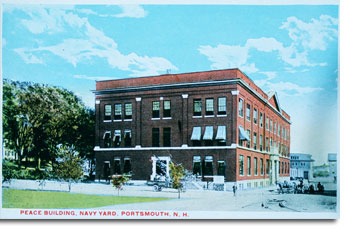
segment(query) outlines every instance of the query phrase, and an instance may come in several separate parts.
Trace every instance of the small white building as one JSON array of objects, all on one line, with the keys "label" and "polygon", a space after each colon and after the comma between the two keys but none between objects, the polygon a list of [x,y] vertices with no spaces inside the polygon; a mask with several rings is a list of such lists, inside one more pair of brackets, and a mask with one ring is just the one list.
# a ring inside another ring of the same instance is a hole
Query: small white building
[{"label": "small white building", "polygon": [[333,178],[334,182],[336,182],[337,176],[337,154],[328,154],[329,171],[329,176]]},{"label": "small white building", "polygon": [[290,159],[291,157],[290,168],[291,166],[290,176],[291,178],[295,178],[300,177],[304,179],[310,179],[312,175],[311,173],[312,163],[314,161],[311,157],[313,156],[309,154],[306,154],[292,153]]}]

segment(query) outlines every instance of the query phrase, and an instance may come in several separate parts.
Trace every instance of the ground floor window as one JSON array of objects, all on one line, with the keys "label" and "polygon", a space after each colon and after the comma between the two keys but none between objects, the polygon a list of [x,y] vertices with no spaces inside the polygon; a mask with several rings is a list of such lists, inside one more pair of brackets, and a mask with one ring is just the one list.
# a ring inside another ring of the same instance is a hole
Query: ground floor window
[{"label": "ground floor window", "polygon": [[121,174],[121,167],[120,158],[116,157],[115,159],[114,157],[114,174]]},{"label": "ground floor window", "polygon": [[199,156],[194,156],[193,159],[193,174],[199,176],[200,176],[202,175],[201,166],[202,168],[201,163],[202,165],[201,161],[201,157]]},{"label": "ground floor window", "polygon": [[218,161],[217,175],[221,176],[225,176],[225,172],[226,166],[225,161]]},{"label": "ground floor window", "polygon": [[108,177],[110,174],[110,163],[109,161],[105,161],[103,167],[103,173],[104,179],[108,179]]},{"label": "ground floor window", "polygon": [[204,166],[204,176],[212,176],[213,174],[213,157],[211,156],[207,156],[205,157]]},{"label": "ground floor window", "polygon": [[131,171],[131,162],[130,158],[126,157],[125,159],[124,157],[124,173],[130,173]]},{"label": "ground floor window", "polygon": [[242,176],[244,175],[244,157],[245,156],[241,155],[239,157],[239,175]]}]

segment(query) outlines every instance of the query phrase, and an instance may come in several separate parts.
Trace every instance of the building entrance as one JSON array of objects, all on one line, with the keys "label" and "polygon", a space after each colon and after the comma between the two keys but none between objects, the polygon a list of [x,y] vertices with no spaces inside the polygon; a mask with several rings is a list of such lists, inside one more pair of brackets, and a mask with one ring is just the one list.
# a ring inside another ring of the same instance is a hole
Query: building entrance
[{"label": "building entrance", "polygon": [[166,156],[162,156],[156,157],[158,156],[153,156],[152,158],[151,156],[152,166],[152,173],[150,179],[150,180],[154,180],[156,177],[159,178],[164,178],[164,179],[170,176],[170,172],[169,165],[171,160],[170,157]]}]

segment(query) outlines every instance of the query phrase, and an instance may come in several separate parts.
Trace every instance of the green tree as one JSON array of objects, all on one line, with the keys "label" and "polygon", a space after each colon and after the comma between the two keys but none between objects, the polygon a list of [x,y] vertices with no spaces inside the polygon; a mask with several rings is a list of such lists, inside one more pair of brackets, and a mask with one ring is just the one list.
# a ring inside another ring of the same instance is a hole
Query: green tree
[{"label": "green tree", "polygon": [[82,161],[80,157],[73,147],[69,147],[62,145],[60,146],[59,147],[59,153],[60,157],[54,167],[53,170],[56,177],[65,181],[68,182],[69,193],[71,190],[71,186],[72,182],[76,182],[83,176]]},{"label": "green tree", "polygon": [[118,190],[118,195],[119,197],[119,193],[123,185],[129,181],[129,178],[125,175],[127,174],[124,174],[120,175],[113,175],[112,178],[112,183],[114,187]]},{"label": "green tree", "polygon": [[3,159],[2,164],[2,183],[8,182],[10,184],[12,179],[16,179],[18,175],[18,166],[12,162]]},{"label": "green tree", "polygon": [[178,197],[180,200],[180,194],[183,188],[183,184],[182,184],[181,180],[185,175],[185,171],[184,167],[180,164],[174,164],[172,161],[169,166],[170,170],[170,177],[172,180],[172,186],[173,188],[178,190]]}]

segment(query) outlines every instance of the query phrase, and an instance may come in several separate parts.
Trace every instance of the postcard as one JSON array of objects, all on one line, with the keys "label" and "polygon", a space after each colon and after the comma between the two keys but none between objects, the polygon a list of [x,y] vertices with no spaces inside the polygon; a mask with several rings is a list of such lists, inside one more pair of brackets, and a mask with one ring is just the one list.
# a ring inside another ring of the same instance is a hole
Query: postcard
[{"label": "postcard", "polygon": [[5,1],[1,2],[1,57],[2,131],[0,219],[262,219],[339,219],[339,77],[338,68],[339,0],[306,1],[302,0],[280,0],[258,1],[254,0],[210,1],[56,1],[49,3],[41,1]]}]

